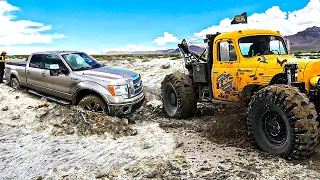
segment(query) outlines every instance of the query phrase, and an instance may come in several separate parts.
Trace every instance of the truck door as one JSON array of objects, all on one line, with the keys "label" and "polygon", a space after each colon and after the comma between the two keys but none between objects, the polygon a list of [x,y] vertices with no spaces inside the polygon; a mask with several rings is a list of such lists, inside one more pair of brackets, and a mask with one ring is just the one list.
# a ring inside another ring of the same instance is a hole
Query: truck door
[{"label": "truck door", "polygon": [[43,55],[41,54],[33,54],[31,58],[29,63],[27,63],[26,70],[26,76],[27,86],[31,88],[39,91],[43,91],[44,89],[42,81],[41,68],[41,62]]},{"label": "truck door", "polygon": [[215,42],[214,47],[215,53],[213,53],[214,58],[214,62],[212,70],[212,87],[214,95],[213,95],[215,99],[219,100],[237,102],[239,101],[237,90],[238,86],[237,85],[238,81],[237,72],[239,63],[239,59],[237,55],[234,47],[234,43],[230,40],[222,40]]},{"label": "truck door", "polygon": [[[71,90],[74,85],[72,84],[76,83],[72,80],[70,75],[70,71],[64,63],[60,58],[60,56],[56,55],[45,55],[45,56],[42,60],[42,72],[41,70],[42,76],[42,80],[46,89],[45,93],[68,100],[72,100]],[[56,75],[54,75],[50,74],[50,71],[49,66],[53,64],[58,64],[59,66],[59,72],[63,72]]]}]

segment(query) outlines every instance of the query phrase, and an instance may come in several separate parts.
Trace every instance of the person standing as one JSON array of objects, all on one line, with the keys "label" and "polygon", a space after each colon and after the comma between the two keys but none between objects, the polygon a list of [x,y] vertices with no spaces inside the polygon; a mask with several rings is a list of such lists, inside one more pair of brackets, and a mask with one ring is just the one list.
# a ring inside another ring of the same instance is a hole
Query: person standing
[{"label": "person standing", "polygon": [[0,58],[0,83],[3,83],[3,79],[5,66],[5,61],[6,51],[2,51]]}]

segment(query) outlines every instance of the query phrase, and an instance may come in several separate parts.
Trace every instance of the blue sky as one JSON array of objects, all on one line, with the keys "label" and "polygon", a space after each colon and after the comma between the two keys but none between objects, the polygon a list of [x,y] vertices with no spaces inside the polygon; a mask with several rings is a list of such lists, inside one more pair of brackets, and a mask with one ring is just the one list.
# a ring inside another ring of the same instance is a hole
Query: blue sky
[{"label": "blue sky", "polygon": [[[247,11],[249,18],[253,13],[262,14],[274,6],[278,6],[281,12],[285,12],[289,13],[298,10],[303,10],[309,2],[308,0],[290,1],[273,0],[263,1],[249,0],[240,2],[235,0],[223,1],[204,0],[200,1],[191,0],[185,1],[180,0],[172,1],[167,0],[157,1],[150,1],[140,0],[132,1],[124,0],[120,1],[110,0],[96,0],[98,1],[80,0],[75,1],[67,0],[49,0],[45,1],[37,0],[7,0],[6,3],[17,8],[12,10],[0,10],[0,15],[7,16],[10,14],[16,16],[9,21],[28,20],[32,22],[42,23],[42,25],[34,28],[41,28],[43,26],[49,26],[46,30],[35,32],[41,39],[41,35],[46,35],[47,40],[32,41],[32,36],[27,44],[18,40],[12,40],[17,43],[5,43],[10,41],[10,37],[18,37],[13,34],[9,36],[9,31],[0,35],[0,47],[11,49],[15,52],[18,52],[20,48],[33,49],[63,49],[84,50],[92,52],[101,52],[111,50],[125,50],[131,47],[144,50],[171,48],[175,48],[178,41],[186,37],[191,37],[200,36],[202,32],[210,32],[217,29],[222,29],[227,27],[220,27],[219,23],[226,18],[232,19],[234,15]],[[316,20],[310,23],[316,25],[320,22]],[[288,34],[301,30],[302,29],[297,28]],[[163,37],[159,39],[158,43],[152,41],[159,37]],[[315,3],[320,4],[318,0],[310,0]],[[163,38],[165,31],[169,36]],[[1,39],[1,37],[8,35],[6,39]],[[27,35],[23,32],[15,32],[20,34]],[[33,25],[25,28],[33,29]],[[30,35],[34,35],[33,31]],[[289,18],[282,18],[285,20]],[[194,33],[201,33],[197,35]]]}]

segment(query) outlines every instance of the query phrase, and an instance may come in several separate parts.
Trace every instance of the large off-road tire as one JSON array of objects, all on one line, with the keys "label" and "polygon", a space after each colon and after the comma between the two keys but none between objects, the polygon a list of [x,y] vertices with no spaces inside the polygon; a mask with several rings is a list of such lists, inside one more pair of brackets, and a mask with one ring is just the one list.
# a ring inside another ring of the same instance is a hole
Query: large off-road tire
[{"label": "large off-road tire", "polygon": [[102,114],[106,114],[108,113],[108,109],[106,104],[104,100],[98,96],[94,94],[90,94],[82,98],[78,104],[78,106],[86,110],[87,110],[100,113]]},{"label": "large off-road tire", "polygon": [[161,86],[162,93],[162,97],[163,107],[166,113],[167,113],[169,117],[181,119],[188,118],[194,116],[197,108],[197,101],[195,89],[193,87],[187,75],[180,73],[176,73],[168,75],[167,75],[162,82],[162,88]]},{"label": "large off-road tire", "polygon": [[18,90],[22,87],[21,86],[19,80],[15,77],[13,77],[10,82],[10,85],[13,89]]},{"label": "large off-road tire", "polygon": [[317,115],[314,104],[310,102],[307,96],[299,91],[298,88],[286,85],[271,85],[260,90],[253,96],[249,106],[248,113],[249,113],[247,122],[250,141],[262,150],[275,155],[278,155],[289,160],[298,159],[304,156],[310,155],[318,144],[319,140],[318,138],[319,134]]}]

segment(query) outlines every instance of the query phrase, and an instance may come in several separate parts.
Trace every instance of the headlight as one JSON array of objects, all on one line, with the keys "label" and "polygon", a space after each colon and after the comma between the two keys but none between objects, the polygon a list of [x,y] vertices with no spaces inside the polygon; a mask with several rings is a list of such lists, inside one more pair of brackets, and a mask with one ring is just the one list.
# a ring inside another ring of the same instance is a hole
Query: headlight
[{"label": "headlight", "polygon": [[316,76],[318,77],[314,77],[310,79],[310,82],[313,87],[320,87],[320,77]]},{"label": "headlight", "polygon": [[124,98],[128,98],[128,86],[126,85],[112,85],[108,86],[108,88],[110,92],[113,96],[123,96]]}]

